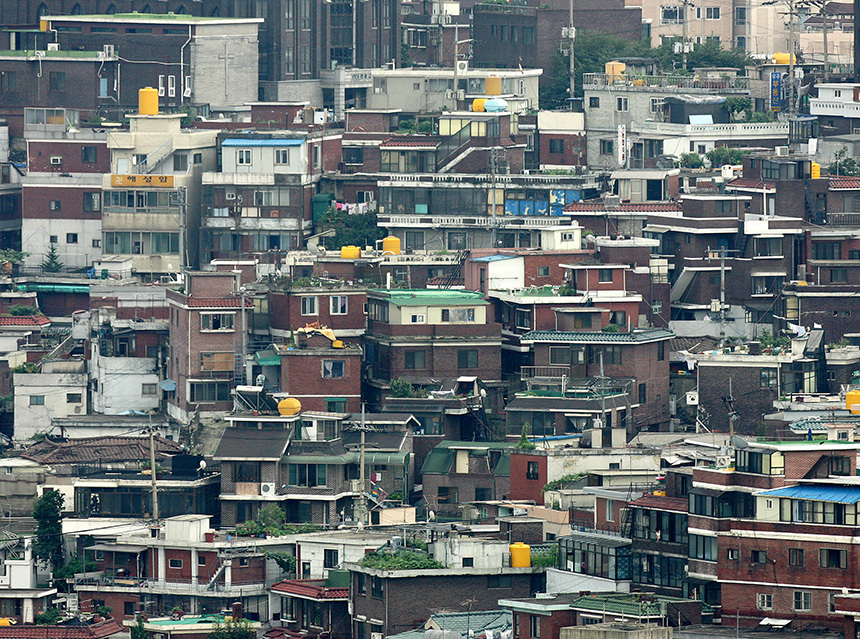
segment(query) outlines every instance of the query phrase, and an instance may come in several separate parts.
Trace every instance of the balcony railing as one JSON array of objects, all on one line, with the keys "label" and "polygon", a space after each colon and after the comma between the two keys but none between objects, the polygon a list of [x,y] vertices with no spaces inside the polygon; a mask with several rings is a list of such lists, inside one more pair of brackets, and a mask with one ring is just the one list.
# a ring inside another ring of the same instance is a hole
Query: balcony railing
[{"label": "balcony railing", "polygon": [[749,90],[749,79],[745,77],[707,78],[702,78],[698,76],[683,76],[661,75],[655,76],[610,74],[602,73],[587,73],[582,76],[585,90],[606,87],[624,87],[631,90],[650,91],[657,89],[668,92],[733,92]]},{"label": "balcony railing", "polygon": [[521,366],[520,379],[524,381],[532,379],[541,378],[557,379],[559,380],[563,377],[570,377],[570,367],[557,365],[555,366]]}]

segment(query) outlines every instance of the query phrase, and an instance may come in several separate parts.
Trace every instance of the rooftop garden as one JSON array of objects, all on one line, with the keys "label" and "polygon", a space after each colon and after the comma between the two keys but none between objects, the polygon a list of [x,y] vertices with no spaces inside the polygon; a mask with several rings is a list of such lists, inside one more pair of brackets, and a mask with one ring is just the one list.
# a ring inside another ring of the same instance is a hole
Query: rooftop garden
[{"label": "rooftop garden", "polygon": [[360,564],[365,567],[383,570],[413,570],[436,569],[445,569],[446,566],[424,553],[407,550],[400,550],[393,552],[378,550],[365,555]]}]

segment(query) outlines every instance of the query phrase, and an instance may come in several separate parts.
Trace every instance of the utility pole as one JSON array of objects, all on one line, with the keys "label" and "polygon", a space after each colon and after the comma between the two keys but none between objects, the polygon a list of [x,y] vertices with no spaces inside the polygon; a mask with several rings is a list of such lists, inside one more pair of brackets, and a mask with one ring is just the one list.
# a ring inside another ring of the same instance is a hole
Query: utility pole
[{"label": "utility pole", "polygon": [[157,482],[155,443],[155,430],[152,426],[151,421],[151,413],[149,418],[150,422],[149,431],[151,484],[153,516],[154,521],[158,521],[159,517]]},{"label": "utility pole", "polygon": [[720,251],[720,347],[723,347],[725,340],[725,266],[726,248],[722,247]]},{"label": "utility pole", "polygon": [[686,70],[688,61],[687,57],[688,51],[688,28],[689,10],[692,4],[692,0],[683,0],[681,5],[683,13],[682,24],[682,68]]},{"label": "utility pole", "polygon": [[497,231],[496,208],[496,168],[498,147],[494,146],[492,147],[490,160],[491,178],[491,248],[497,248]]},{"label": "utility pole", "polygon": [[574,0],[570,0],[569,7],[569,25],[567,31],[569,59],[569,63],[570,85],[569,90],[570,106],[572,111],[573,103],[572,101],[575,96],[575,70],[574,47],[574,43],[576,32],[574,24]]},{"label": "utility pole", "polygon": [[789,111],[789,116],[795,116],[795,71],[794,67],[795,55],[794,23],[795,9],[795,0],[789,0],[789,81],[790,89],[789,94],[790,98]]}]

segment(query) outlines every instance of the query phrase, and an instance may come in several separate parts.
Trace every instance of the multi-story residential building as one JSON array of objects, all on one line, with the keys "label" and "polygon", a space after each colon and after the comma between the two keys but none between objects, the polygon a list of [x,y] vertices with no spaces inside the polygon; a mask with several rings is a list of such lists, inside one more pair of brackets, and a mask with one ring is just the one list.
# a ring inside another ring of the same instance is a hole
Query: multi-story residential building
[{"label": "multi-story residential building", "polygon": [[229,133],[220,135],[220,171],[204,173],[203,178],[204,187],[201,250],[201,262],[250,254],[292,250],[303,246],[312,229],[312,201],[323,173],[336,170],[341,156],[341,130],[324,130],[314,132]]},{"label": "multi-story residential building", "polygon": [[281,625],[266,632],[271,639],[291,637],[295,633],[309,634],[318,628],[332,639],[350,639],[350,620],[348,612],[349,596],[349,588],[345,573],[323,579],[303,579],[278,581],[269,588],[269,606],[273,616],[277,615]]},{"label": "multi-story residential building", "polygon": [[57,360],[42,360],[39,373],[14,373],[13,383],[15,414],[14,438],[19,441],[25,441],[40,433],[49,433],[53,427],[52,419],[86,413],[90,402],[88,395],[88,382],[86,372],[86,362],[79,359]]},{"label": "multi-story residential building", "polygon": [[246,362],[242,360],[243,346],[246,342],[246,333],[251,323],[249,311],[254,307],[239,290],[240,272],[185,272],[183,289],[167,291],[167,296],[170,313],[170,352],[167,369],[168,379],[174,383],[167,385],[168,413],[186,424],[193,414],[219,413],[229,411],[233,404],[231,390],[233,386],[246,383]]},{"label": "multi-story residential building", "polygon": [[367,381],[372,388],[377,402],[389,394],[392,381],[399,379],[457,378],[474,376],[489,384],[501,380],[500,326],[487,315],[489,305],[478,292],[447,289],[370,289],[368,293],[368,325],[365,341],[366,360],[370,365]]},{"label": "multi-story residential building", "polygon": [[269,304],[270,308],[269,325],[272,336],[279,338],[289,338],[292,331],[307,325],[318,325],[332,330],[340,338],[359,337],[364,334],[366,322],[365,306],[367,302],[366,286],[355,281],[361,279],[354,270],[339,271],[339,267],[349,269],[356,261],[337,257],[325,263],[327,277],[321,277],[317,274],[304,276],[297,266],[291,278],[282,282],[273,282],[269,290]]},{"label": "multi-story residential building", "polygon": [[102,254],[130,258],[136,275],[144,281],[157,280],[160,276],[179,272],[182,267],[194,266],[199,253],[200,203],[201,173],[214,169],[216,152],[214,131],[181,129],[182,114],[129,115],[129,129],[108,132],[108,148],[111,154],[111,174],[103,176]]},{"label": "multi-story residential building", "polygon": [[[266,503],[277,503],[283,508],[289,522],[328,524],[341,523],[356,516],[356,503],[360,489],[358,482],[360,453],[353,438],[348,447],[344,424],[347,414],[307,412],[289,416],[277,416],[265,413],[261,415],[243,413],[227,416],[230,425],[221,438],[214,458],[222,463],[221,512],[223,525],[232,525],[253,519]],[[412,484],[410,451],[403,446],[408,440],[403,432],[393,435],[400,443],[392,449],[385,445],[385,433],[380,433],[379,449],[365,452],[365,462],[375,477],[366,474],[366,480],[371,480],[387,492],[397,491],[402,495],[410,494]],[[366,439],[374,441],[372,432]]]},{"label": "multi-story residential building", "polygon": [[162,526],[139,533],[115,535],[115,541],[92,545],[85,549],[86,560],[96,562],[97,572],[81,574],[75,581],[75,588],[82,598],[92,598],[95,605],[110,605],[116,618],[132,619],[138,609],[157,616],[166,613],[177,607],[192,614],[217,613],[239,601],[248,618],[268,620],[268,583],[266,550],[286,550],[284,540],[228,539],[222,533],[217,536],[210,530],[210,518],[205,515],[186,514],[165,519]]},{"label": "multi-story residential building", "polygon": [[29,537],[20,537],[7,529],[3,534],[3,546],[0,550],[0,564],[4,573],[0,577],[0,613],[12,623],[33,624],[36,615],[50,608],[54,597],[57,593],[57,588],[48,585],[49,575],[40,567],[38,559],[34,555],[34,540]]}]

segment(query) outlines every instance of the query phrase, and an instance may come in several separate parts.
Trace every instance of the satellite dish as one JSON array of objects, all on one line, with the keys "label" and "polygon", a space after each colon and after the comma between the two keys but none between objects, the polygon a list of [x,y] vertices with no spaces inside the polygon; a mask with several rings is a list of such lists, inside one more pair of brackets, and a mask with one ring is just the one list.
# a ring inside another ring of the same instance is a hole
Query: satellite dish
[{"label": "satellite dish", "polygon": [[307,247],[310,253],[314,255],[319,255],[320,251],[318,247],[315,243],[310,243],[310,241],[307,245]]},{"label": "satellite dish", "polygon": [[430,510],[428,513],[428,518],[427,516],[428,521],[432,521],[436,519],[435,518],[436,516],[434,511]]},{"label": "satellite dish", "polygon": [[748,442],[742,438],[738,436],[733,436],[731,439],[731,445],[737,449],[743,449],[749,446]]},{"label": "satellite dish", "polygon": [[198,470],[201,471],[205,470],[205,469],[207,465],[205,460],[201,460],[199,463]]}]

